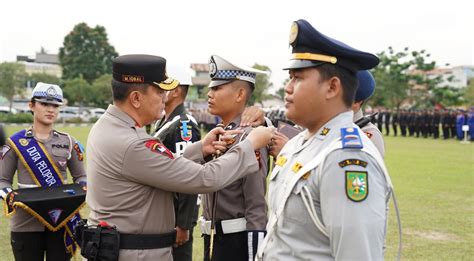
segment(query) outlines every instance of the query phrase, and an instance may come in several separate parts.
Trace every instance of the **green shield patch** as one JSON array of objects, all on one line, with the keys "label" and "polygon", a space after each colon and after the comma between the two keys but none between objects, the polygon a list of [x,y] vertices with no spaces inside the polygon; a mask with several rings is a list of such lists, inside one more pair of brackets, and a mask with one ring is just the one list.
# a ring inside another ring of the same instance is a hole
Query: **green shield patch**
[{"label": "green shield patch", "polygon": [[368,195],[369,190],[368,181],[368,172],[358,171],[346,171],[345,176],[346,194],[349,199],[355,202],[360,202],[366,199]]}]

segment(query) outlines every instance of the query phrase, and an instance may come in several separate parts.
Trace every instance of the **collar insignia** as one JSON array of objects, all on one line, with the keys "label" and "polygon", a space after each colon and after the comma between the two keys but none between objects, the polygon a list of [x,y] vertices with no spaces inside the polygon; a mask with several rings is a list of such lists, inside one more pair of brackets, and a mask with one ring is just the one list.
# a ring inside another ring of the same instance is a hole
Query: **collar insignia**
[{"label": "collar insignia", "polygon": [[321,136],[325,136],[329,133],[330,129],[331,128],[328,128],[324,127],[322,131],[320,133]]}]

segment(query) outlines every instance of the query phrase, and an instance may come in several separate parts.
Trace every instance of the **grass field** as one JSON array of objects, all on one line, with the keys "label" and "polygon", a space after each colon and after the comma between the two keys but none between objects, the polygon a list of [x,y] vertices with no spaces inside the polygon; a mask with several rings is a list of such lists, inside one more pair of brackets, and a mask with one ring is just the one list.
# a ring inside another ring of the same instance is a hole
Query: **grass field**
[{"label": "grass field", "polygon": [[[474,144],[464,145],[454,140],[438,140],[418,138],[386,137],[386,161],[395,189],[401,213],[403,232],[403,260],[471,260],[474,255],[474,181]],[[9,239],[8,219],[2,216],[0,220],[0,260],[13,260]],[[398,235],[394,211],[392,206],[388,235],[386,259],[391,260],[395,259],[398,241]],[[85,144],[89,127],[68,127],[58,129],[68,132]],[[195,229],[194,260],[202,260],[202,242],[199,229]],[[20,127],[6,129],[11,134]]]}]

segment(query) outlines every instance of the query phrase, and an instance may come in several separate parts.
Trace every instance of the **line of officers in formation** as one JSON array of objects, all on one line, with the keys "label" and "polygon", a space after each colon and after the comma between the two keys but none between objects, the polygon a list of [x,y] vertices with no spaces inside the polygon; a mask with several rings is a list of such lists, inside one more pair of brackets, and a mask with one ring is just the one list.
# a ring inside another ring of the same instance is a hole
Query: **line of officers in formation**
[{"label": "line of officers in formation", "polygon": [[[197,194],[202,194],[201,202],[203,210],[200,225],[204,240],[204,260],[382,260],[384,256],[388,217],[388,203],[393,194],[393,187],[383,160],[383,152],[373,138],[383,141],[376,127],[367,122],[362,129],[353,122],[364,119],[360,108],[373,93],[376,84],[368,70],[376,67],[380,60],[371,53],[360,51],[321,33],[304,19],[292,23],[289,40],[292,50],[290,63],[287,68],[290,80],[285,89],[286,119],[303,130],[290,139],[276,131],[269,120],[263,119],[263,111],[257,108],[245,109],[253,92],[256,76],[264,72],[245,66],[238,66],[219,56],[212,55],[209,62],[211,81],[208,94],[208,113],[220,117],[221,123],[201,138],[197,120],[183,106],[188,86],[185,79],[168,70],[165,58],[149,55],[122,55],[113,60],[112,94],[114,102],[94,125],[89,134],[86,148],[87,202],[90,212],[80,241],[81,255],[91,260],[192,260],[192,233],[197,213]],[[59,164],[65,172],[69,160],[82,161],[82,151],[73,146],[51,144],[47,136],[58,108],[47,103],[62,104],[62,91],[57,85],[47,85],[33,94],[32,101],[41,101],[38,106],[49,108],[41,125],[34,124],[25,135],[23,145],[35,140],[46,155],[52,152],[51,165]],[[42,256],[26,258],[32,245],[16,241],[19,232],[25,239],[32,236],[16,221],[12,231],[12,246],[16,260],[43,260]],[[47,260],[68,260],[75,250],[57,242],[44,249]],[[12,197],[13,173],[0,173],[1,195],[7,205]],[[3,149],[1,159],[11,159],[10,170],[28,163],[13,156],[22,149],[13,151]],[[40,186],[41,175],[35,178],[18,178],[27,186]],[[61,258],[48,256],[52,247],[67,254]],[[71,170],[75,182],[84,182],[85,173],[78,174]],[[34,230],[42,234],[45,229],[40,223],[35,223]],[[269,154],[275,156],[274,165],[269,167]],[[75,140],[64,133],[64,143]],[[64,150],[64,155],[53,149],[54,145]],[[146,131],[148,125],[153,125],[151,133]],[[32,216],[27,222],[37,222]],[[37,119],[40,110],[34,112]]]},{"label": "line of officers in formation", "polygon": [[[450,139],[456,138],[462,140],[465,134],[462,127],[468,124],[469,128],[467,134],[472,141],[474,138],[474,107],[468,111],[461,109],[441,109],[423,110],[401,109],[400,110],[380,109],[371,110],[366,113],[369,115],[374,111],[374,115],[371,120],[383,134],[396,136],[400,135],[404,137],[408,136],[428,138],[427,137]],[[283,108],[270,108],[264,109],[265,117],[269,118],[275,124],[280,121],[291,123],[286,117]]]}]

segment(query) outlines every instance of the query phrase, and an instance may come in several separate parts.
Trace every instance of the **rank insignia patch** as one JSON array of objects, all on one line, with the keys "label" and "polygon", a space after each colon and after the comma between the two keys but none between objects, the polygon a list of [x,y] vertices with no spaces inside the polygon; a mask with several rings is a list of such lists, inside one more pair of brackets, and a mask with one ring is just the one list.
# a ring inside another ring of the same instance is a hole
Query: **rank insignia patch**
[{"label": "rank insignia patch", "polygon": [[170,158],[170,159],[174,159],[172,152],[167,149],[164,145],[160,143],[156,140],[148,140],[145,144],[146,147],[150,148],[151,151],[164,155]]},{"label": "rank insignia patch", "polygon": [[190,141],[192,138],[192,126],[188,125],[188,124],[190,120],[181,120],[180,132],[182,140],[186,141]]},{"label": "rank insignia patch", "polygon": [[349,199],[355,202],[360,202],[366,199],[368,195],[369,190],[368,181],[368,172],[354,171],[345,171],[345,178],[346,194]]},{"label": "rank insignia patch", "polygon": [[337,164],[342,168],[343,168],[350,165],[355,165],[360,166],[365,168],[366,167],[368,163],[365,161],[364,161],[357,159],[346,159],[342,161]]},{"label": "rank insignia patch", "polygon": [[297,161],[292,167],[292,171],[296,173],[304,166],[299,163]]},{"label": "rank insignia patch", "polygon": [[281,167],[282,166],[286,163],[287,159],[285,157],[281,156],[280,155],[277,159],[275,165],[276,163],[276,165]]}]

